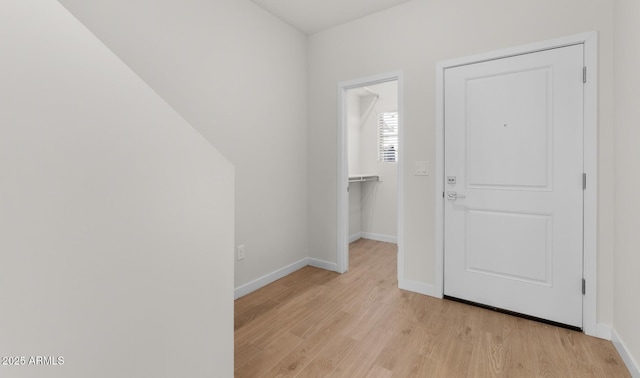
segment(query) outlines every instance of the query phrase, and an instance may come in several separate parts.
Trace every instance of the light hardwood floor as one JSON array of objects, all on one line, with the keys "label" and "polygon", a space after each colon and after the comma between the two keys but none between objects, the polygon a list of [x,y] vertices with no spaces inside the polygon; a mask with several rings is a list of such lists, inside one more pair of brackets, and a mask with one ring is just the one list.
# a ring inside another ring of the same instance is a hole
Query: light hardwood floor
[{"label": "light hardwood floor", "polygon": [[396,277],[396,245],[362,239],[350,245],[350,272],[341,275],[308,266],[235,301],[235,377],[242,377],[483,377],[630,377],[623,362],[610,342],[590,337],[583,334],[455,302],[428,297],[398,289]]}]

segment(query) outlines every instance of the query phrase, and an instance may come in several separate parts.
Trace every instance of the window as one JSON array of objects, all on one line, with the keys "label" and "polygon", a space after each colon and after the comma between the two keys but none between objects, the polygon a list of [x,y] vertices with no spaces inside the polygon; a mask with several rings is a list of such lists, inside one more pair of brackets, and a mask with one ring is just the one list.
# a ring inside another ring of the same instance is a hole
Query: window
[{"label": "window", "polygon": [[397,162],[398,140],[398,111],[392,112],[383,112],[378,114],[378,160],[385,162]]}]

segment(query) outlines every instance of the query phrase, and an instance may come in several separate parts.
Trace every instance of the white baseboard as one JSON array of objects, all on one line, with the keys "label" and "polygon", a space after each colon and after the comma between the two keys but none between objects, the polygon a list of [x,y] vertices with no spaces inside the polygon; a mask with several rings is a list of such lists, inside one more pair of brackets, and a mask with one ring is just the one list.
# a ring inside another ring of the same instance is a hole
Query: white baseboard
[{"label": "white baseboard", "polygon": [[322,260],[310,258],[305,258],[285,267],[263,276],[239,287],[234,290],[234,300],[239,298],[259,289],[308,265],[311,266],[330,271],[338,272],[338,267],[336,263],[327,262]]},{"label": "white baseboard", "polygon": [[598,323],[596,326],[596,334],[594,335],[589,335],[592,336],[610,341],[612,340],[612,328],[611,326],[606,324]]},{"label": "white baseboard", "polygon": [[308,258],[308,265],[318,268],[323,269],[330,271],[339,272],[337,264],[313,258]]},{"label": "white baseboard", "polygon": [[628,349],[623,341],[614,329],[612,329],[612,341],[616,349],[620,355],[630,373],[633,378],[640,378],[640,366],[633,358],[629,352]]},{"label": "white baseboard", "polygon": [[285,267],[263,276],[239,287],[234,290],[234,299],[237,299],[273,282],[306,266],[309,265],[308,258],[303,259],[298,261]]},{"label": "white baseboard", "polygon": [[362,238],[362,232],[359,232],[354,234],[350,236],[349,237],[349,243],[351,243],[361,238]]},{"label": "white baseboard", "polygon": [[427,284],[419,282],[407,280],[400,280],[398,285],[400,289],[410,291],[429,296],[438,298],[442,298],[442,293],[438,291],[435,285]]},{"label": "white baseboard", "polygon": [[367,239],[378,241],[393,243],[397,243],[397,237],[393,236],[378,234],[365,232],[361,232],[361,237]]}]

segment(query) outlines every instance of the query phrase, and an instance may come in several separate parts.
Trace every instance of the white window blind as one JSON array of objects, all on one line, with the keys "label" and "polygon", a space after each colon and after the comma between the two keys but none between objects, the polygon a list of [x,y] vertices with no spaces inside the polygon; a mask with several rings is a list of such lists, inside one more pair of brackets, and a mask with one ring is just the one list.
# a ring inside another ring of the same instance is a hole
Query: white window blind
[{"label": "white window blind", "polygon": [[398,112],[383,112],[378,114],[378,160],[386,162],[397,162],[398,144]]}]

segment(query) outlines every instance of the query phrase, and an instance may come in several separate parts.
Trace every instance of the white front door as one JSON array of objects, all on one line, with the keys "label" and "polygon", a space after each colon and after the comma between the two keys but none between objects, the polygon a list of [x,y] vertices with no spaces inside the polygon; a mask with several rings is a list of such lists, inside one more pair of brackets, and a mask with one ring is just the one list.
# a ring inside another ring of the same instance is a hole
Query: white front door
[{"label": "white front door", "polygon": [[445,69],[445,221],[445,250],[444,289],[445,295],[582,328],[583,211],[583,44],[571,46]]}]

